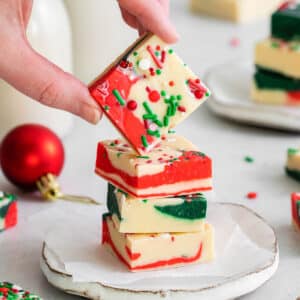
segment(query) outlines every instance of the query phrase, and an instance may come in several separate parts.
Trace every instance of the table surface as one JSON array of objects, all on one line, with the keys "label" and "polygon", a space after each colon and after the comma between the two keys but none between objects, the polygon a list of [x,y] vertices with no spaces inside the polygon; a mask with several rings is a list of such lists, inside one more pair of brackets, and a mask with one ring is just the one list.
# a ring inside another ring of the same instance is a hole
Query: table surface
[{"label": "table surface", "polygon": [[[214,164],[214,196],[219,201],[236,202],[247,206],[263,216],[275,229],[278,236],[280,251],[280,264],[276,275],[262,287],[253,293],[242,298],[246,300],[285,299],[296,299],[300,294],[300,238],[291,226],[289,193],[299,190],[299,184],[286,176],[284,170],[286,151],[289,146],[294,147],[299,144],[299,136],[295,134],[245,126],[221,119],[210,113],[205,104],[185,122],[177,128],[177,132],[187,137],[213,158]],[[251,60],[254,42],[268,35],[268,19],[252,24],[240,26],[226,22],[190,15],[186,6],[186,1],[172,0],[172,15],[181,35],[181,40],[176,49],[200,76],[211,66],[229,60]],[[96,127],[77,119],[73,130],[64,140],[66,151],[66,163],[60,181],[64,191],[76,194],[85,194],[104,201],[107,184],[93,173],[97,141],[116,136],[116,132],[105,119]],[[65,295],[48,285],[39,268],[39,259],[42,236],[33,237],[30,246],[17,235],[17,228],[0,236],[0,279],[15,282],[39,294],[46,300],[56,299],[73,299],[77,297]],[[36,196],[20,194],[0,174],[0,189],[18,193],[19,197],[20,217],[26,219],[41,211],[57,205],[64,207],[63,203],[44,203],[38,200]],[[258,198],[250,201],[244,196],[251,191],[258,192]],[[231,38],[240,38],[240,46],[230,47]],[[251,164],[246,163],[243,159],[248,154],[256,160]],[[22,249],[23,242],[27,248],[19,252],[15,249]],[[133,34],[128,31],[128,36]]]}]

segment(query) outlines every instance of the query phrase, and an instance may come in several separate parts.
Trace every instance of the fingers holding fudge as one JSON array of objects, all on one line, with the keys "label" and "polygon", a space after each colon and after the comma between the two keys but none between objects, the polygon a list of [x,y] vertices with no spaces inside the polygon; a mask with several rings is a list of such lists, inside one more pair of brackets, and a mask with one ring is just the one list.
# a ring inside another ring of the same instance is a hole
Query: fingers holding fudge
[{"label": "fingers holding fudge", "polygon": [[146,31],[150,31],[156,34],[162,38],[165,42],[170,43],[175,43],[178,39],[178,35],[174,26],[171,22],[169,18],[169,0],[154,0],[150,1],[136,0],[119,0],[119,3],[122,13],[124,19],[127,24],[132,27],[138,29],[140,34],[144,33]]}]

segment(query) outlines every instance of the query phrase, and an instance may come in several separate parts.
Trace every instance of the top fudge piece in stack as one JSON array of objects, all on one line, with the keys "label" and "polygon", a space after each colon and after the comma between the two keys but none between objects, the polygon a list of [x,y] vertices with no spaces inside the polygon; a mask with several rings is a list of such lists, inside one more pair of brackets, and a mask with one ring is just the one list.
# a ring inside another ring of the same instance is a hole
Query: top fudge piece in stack
[{"label": "top fudge piece in stack", "polygon": [[220,18],[227,19],[236,22],[246,22],[251,21],[266,15],[270,14],[279,4],[281,0],[190,0],[191,10],[197,12]]},{"label": "top fudge piece in stack", "polygon": [[111,65],[90,85],[89,89],[92,96],[102,108],[110,120],[136,151],[141,154],[151,151],[168,131],[182,121],[200,105],[206,100],[210,93],[200,80],[174,52],[171,48],[155,35],[147,34],[140,38]]},{"label": "top fudge piece in stack", "polygon": [[212,187],[212,166],[211,159],[203,153],[198,150],[196,146],[183,137],[174,134],[170,134],[164,138],[161,144],[156,146],[151,152],[146,155],[141,156],[136,154],[130,146],[123,140],[109,140],[98,143],[96,166],[96,173],[114,185],[137,198],[152,198],[164,196],[164,197],[196,193],[205,190],[210,190]]},{"label": "top fudge piece in stack", "polygon": [[18,216],[17,215],[17,203],[16,198],[14,195],[4,192],[0,191],[0,232],[5,230],[16,225],[17,223]]},{"label": "top fudge piece in stack", "polygon": [[257,69],[254,79],[252,94],[253,99],[258,102],[273,104],[300,105],[300,43],[299,39],[300,35],[300,5],[293,1],[287,1],[281,5],[277,11],[272,15],[271,26],[272,27],[271,38],[268,38],[257,44],[255,52],[255,62]]}]

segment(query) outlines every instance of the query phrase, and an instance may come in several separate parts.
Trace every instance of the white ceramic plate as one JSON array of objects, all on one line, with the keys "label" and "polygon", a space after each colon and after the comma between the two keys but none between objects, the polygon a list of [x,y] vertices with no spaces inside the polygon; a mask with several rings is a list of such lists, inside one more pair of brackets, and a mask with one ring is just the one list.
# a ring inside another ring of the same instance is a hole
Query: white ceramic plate
[{"label": "white ceramic plate", "polygon": [[[226,208],[232,218],[247,237],[258,246],[258,251],[267,251],[271,253],[266,260],[260,262],[258,267],[256,259],[260,254],[256,252],[252,257],[247,269],[231,276],[223,277],[213,276],[209,277],[191,277],[194,279],[180,278],[175,277],[169,278],[148,278],[146,283],[134,282],[117,288],[101,282],[74,282],[72,277],[66,270],[64,264],[54,251],[44,243],[41,259],[41,268],[47,279],[52,285],[68,293],[79,295],[90,299],[113,300],[125,299],[136,300],[151,300],[162,298],[176,300],[203,300],[219,300],[232,299],[243,295],[255,290],[270,278],[275,272],[278,266],[279,258],[277,239],[273,229],[259,216],[249,209],[241,205],[225,203],[216,203],[217,209],[221,209]],[[229,274],[235,262],[231,262],[225,266]],[[170,285],[170,281],[175,288],[164,288],[164,284]],[[161,288],[157,289],[158,283]]]},{"label": "white ceramic plate", "polygon": [[205,77],[205,81],[212,91],[212,96],[207,103],[213,112],[221,116],[240,122],[258,126],[271,128],[275,129],[295,131],[300,131],[300,108],[296,107],[289,107],[269,105],[259,104],[253,102],[250,97],[250,90],[251,82],[254,71],[254,67],[252,62],[232,62],[216,66],[209,70]]}]

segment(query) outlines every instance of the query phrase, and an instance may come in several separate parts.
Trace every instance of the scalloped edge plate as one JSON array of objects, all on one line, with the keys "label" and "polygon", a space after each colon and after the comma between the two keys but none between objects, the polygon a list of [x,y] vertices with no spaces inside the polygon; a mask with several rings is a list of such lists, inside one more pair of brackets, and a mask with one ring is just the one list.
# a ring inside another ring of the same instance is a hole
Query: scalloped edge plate
[{"label": "scalloped edge plate", "polygon": [[211,98],[207,102],[210,109],[216,114],[223,117],[239,122],[257,126],[281,130],[296,131],[300,132],[300,107],[295,107],[281,106],[260,104],[253,102],[250,96],[250,90],[252,78],[254,71],[254,67],[252,62],[242,61],[240,62],[231,62],[215,66],[208,71],[204,77],[206,83],[211,90],[212,94]]},{"label": "scalloped edge plate", "polygon": [[153,300],[162,298],[176,300],[193,300],[223,300],[232,299],[244,295],[253,291],[259,287],[274,275],[277,269],[279,261],[279,254],[277,238],[273,229],[264,219],[248,208],[241,205],[229,203],[219,203],[219,205],[224,205],[230,212],[233,217],[238,221],[240,226],[249,237],[255,239],[258,244],[263,248],[272,252],[272,259],[265,262],[265,264],[259,268],[246,272],[240,276],[231,277],[208,285],[200,288],[181,290],[164,290],[163,287],[160,291],[154,290],[143,290],[119,288],[115,288],[105,285],[100,282],[88,282],[84,283],[73,282],[72,277],[65,271],[64,266],[48,247],[44,242],[40,264],[43,272],[49,282],[57,288],[67,293],[78,295],[89,299],[116,300],[123,298],[133,300]]}]

